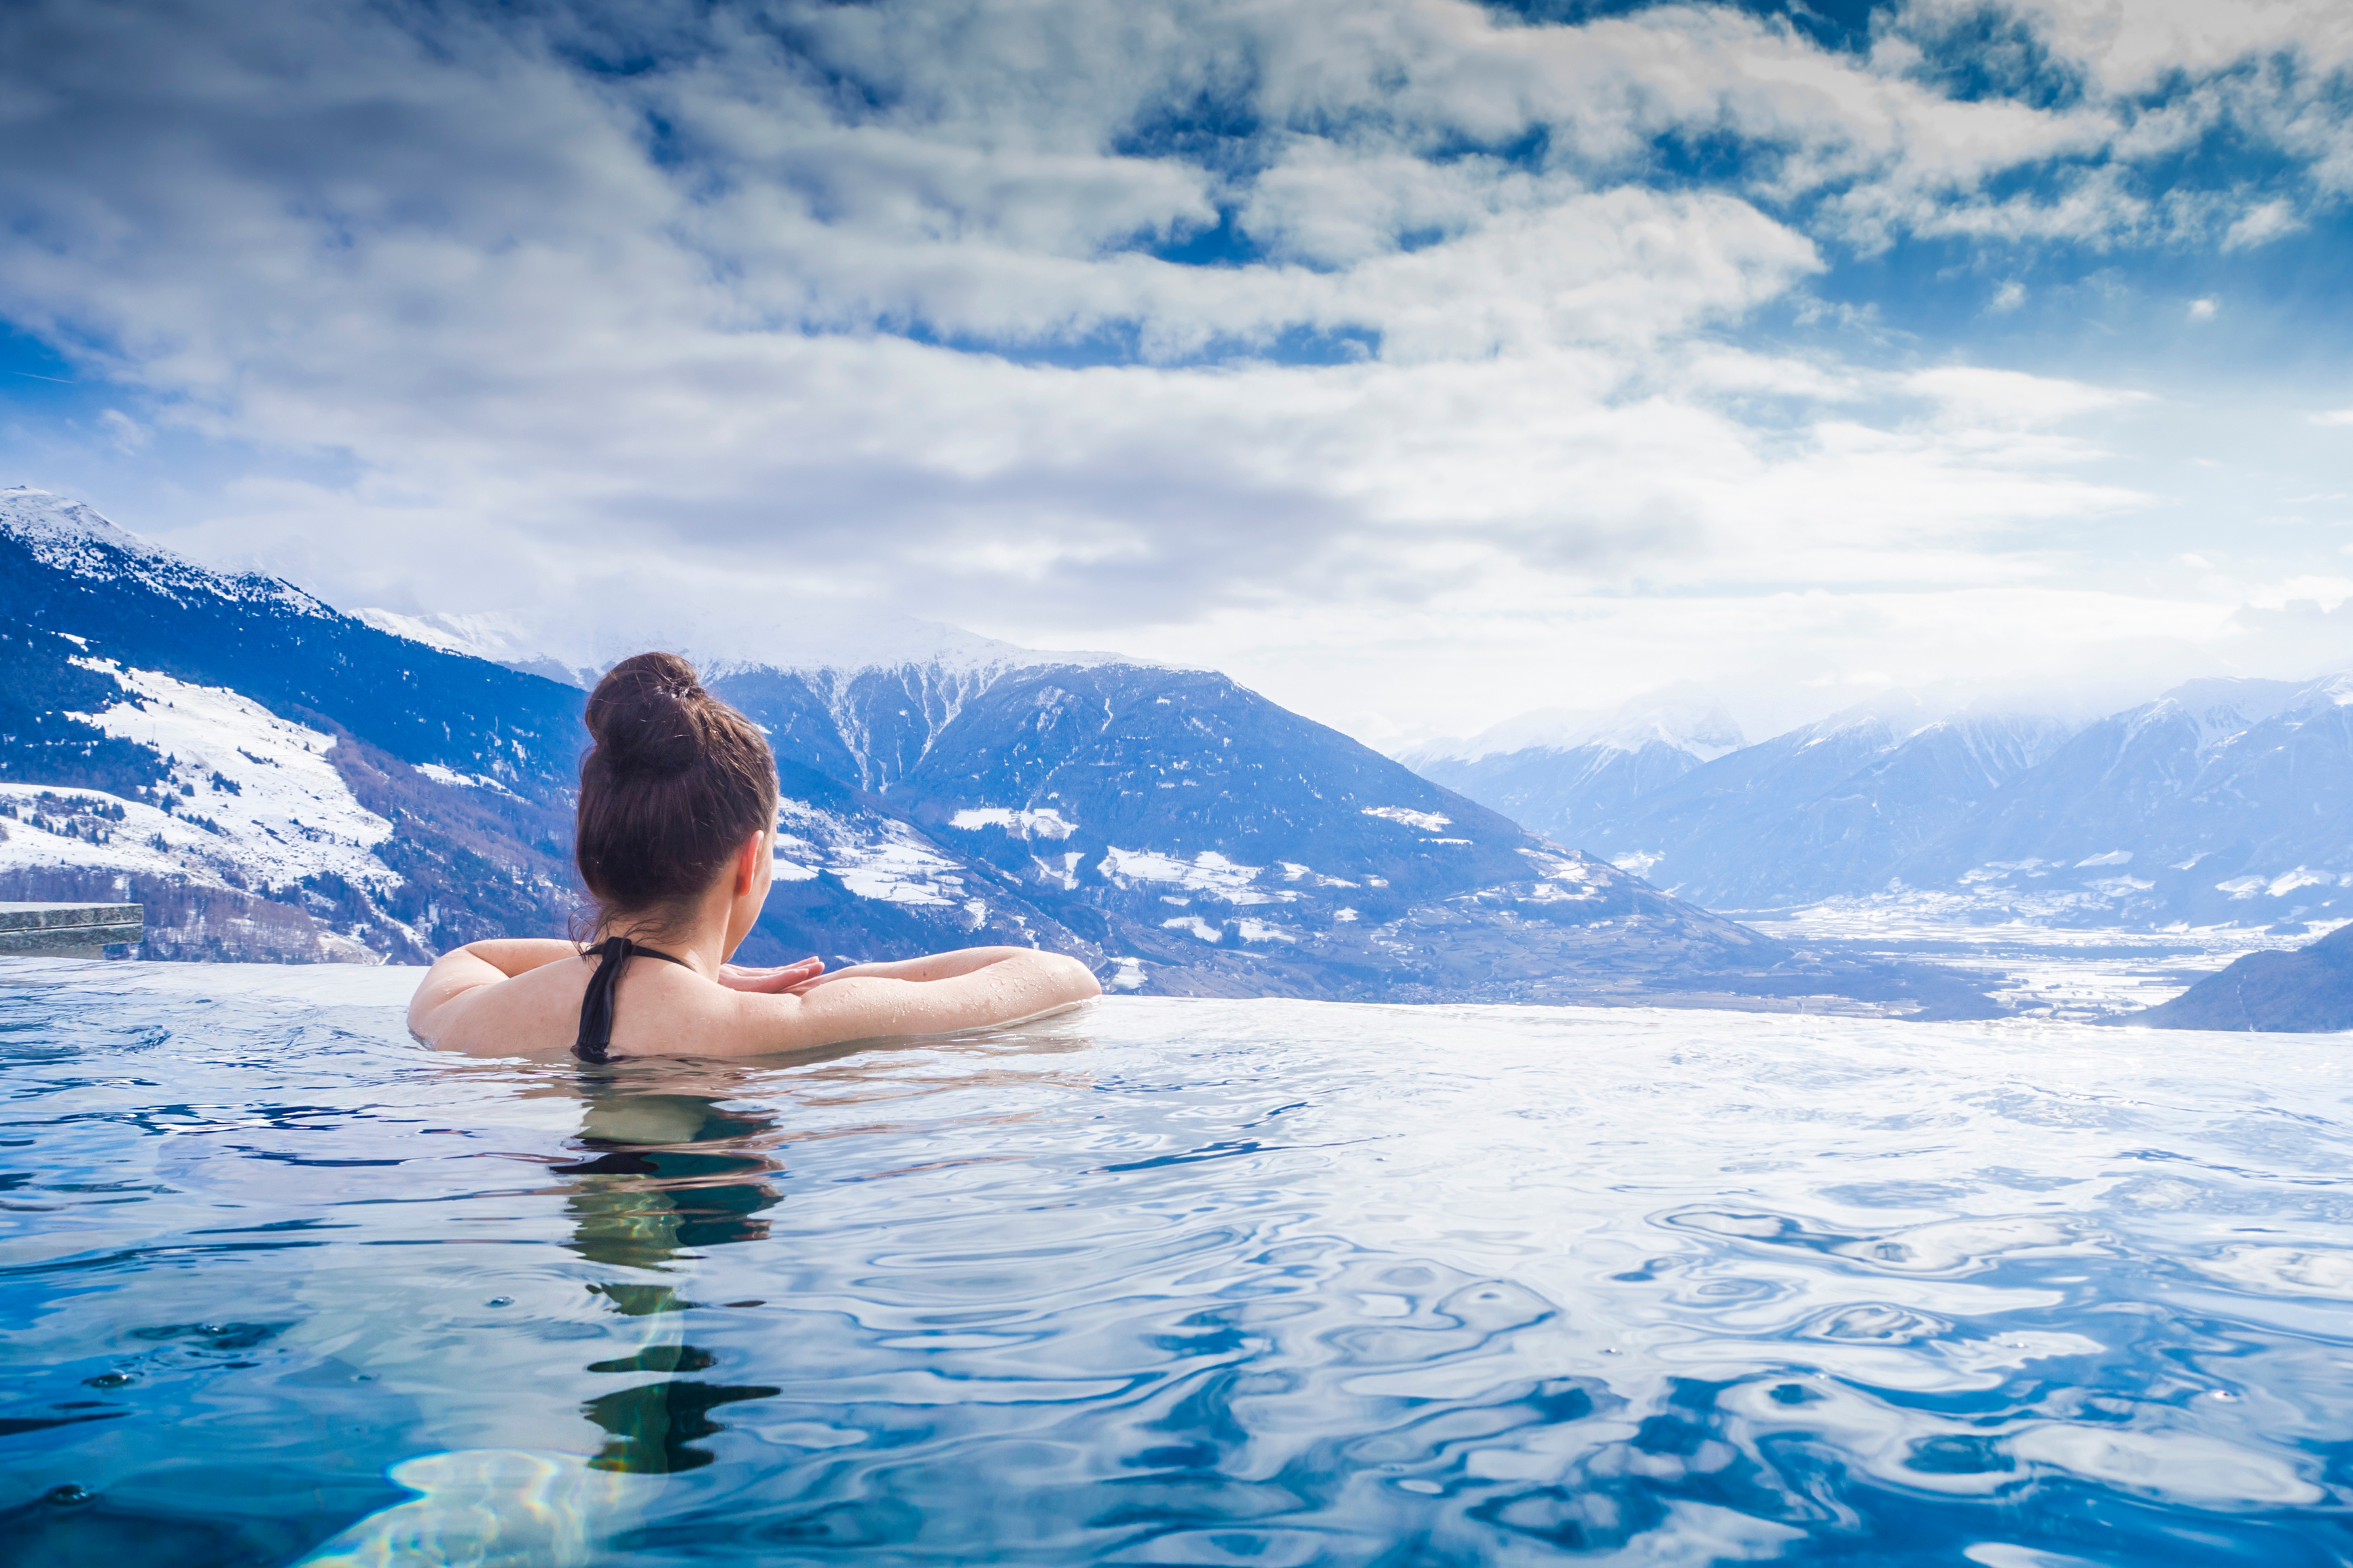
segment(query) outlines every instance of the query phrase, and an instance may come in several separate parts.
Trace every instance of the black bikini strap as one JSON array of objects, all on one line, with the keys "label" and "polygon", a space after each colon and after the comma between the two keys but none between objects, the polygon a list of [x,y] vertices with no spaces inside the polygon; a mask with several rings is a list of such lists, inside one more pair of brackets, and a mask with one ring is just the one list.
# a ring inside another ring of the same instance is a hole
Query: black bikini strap
[{"label": "black bikini strap", "polygon": [[691,968],[684,960],[637,943],[626,936],[614,936],[584,951],[583,957],[595,953],[600,961],[584,993],[578,1032],[573,1051],[583,1062],[606,1063],[613,1027],[616,988],[632,956],[644,955]]}]

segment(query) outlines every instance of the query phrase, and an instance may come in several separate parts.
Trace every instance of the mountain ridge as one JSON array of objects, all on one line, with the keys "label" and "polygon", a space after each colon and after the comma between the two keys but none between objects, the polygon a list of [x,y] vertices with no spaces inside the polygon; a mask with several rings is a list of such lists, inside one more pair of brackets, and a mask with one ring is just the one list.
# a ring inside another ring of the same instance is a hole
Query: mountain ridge
[{"label": "mountain ridge", "polygon": [[1621,773],[1603,790],[1588,760],[1564,753],[1531,752],[1422,766],[1428,774],[1550,831],[1572,817],[1581,843],[1680,895],[1722,910],[1768,911],[1836,901],[1910,909],[1940,919],[2022,919],[2060,925],[2286,925],[2353,917],[2353,797],[2337,783],[2353,773],[2353,676],[2327,675],[2306,682],[2212,677],[2187,682],[2138,705],[2090,718],[1980,705],[1916,704],[1895,693],[1707,761],[1670,759],[1646,778]]},{"label": "mountain ridge", "polygon": [[[1104,650],[1041,650],[911,616],[831,618],[813,613],[789,630],[779,625],[681,627],[652,625],[632,632],[609,624],[586,632],[575,612],[543,607],[462,614],[407,615],[371,606],[352,612],[356,618],[396,637],[587,688],[617,659],[652,646],[678,651],[705,671],[768,668],[857,671],[912,667],[967,673],[1050,665],[1089,666],[1109,662],[1178,668]],[[765,639],[756,649],[746,646],[754,638]]]},{"label": "mountain ridge", "polygon": [[[1082,957],[1116,990],[1403,1000],[1669,1001],[1981,1013],[1985,999],[1949,975],[1810,960],[1580,851],[1553,843],[1217,673],[1098,656],[1070,656],[934,637],[924,662],[802,667],[711,659],[707,680],[769,731],[781,782],[776,890],[741,954],[746,962],[888,957],[984,941],[1035,944]],[[0,896],[134,897],[151,906],[150,955],[420,960],[482,934],[551,934],[580,918],[566,861],[581,689],[385,630],[270,578],[214,574],[57,498],[19,491],[0,543],[0,663],[14,674],[0,727]]]}]

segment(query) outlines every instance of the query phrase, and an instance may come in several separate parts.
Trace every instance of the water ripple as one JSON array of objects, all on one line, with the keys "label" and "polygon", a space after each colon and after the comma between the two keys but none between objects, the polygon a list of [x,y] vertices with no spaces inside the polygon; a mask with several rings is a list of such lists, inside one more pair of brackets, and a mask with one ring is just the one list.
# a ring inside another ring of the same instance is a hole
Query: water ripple
[{"label": "water ripple", "polygon": [[265,1563],[1521,1563],[1616,1554],[1648,1562],[2339,1563],[2353,1559],[2353,1217],[2345,1068],[2324,1040],[2133,1037],[2055,1024],[1929,1026],[1790,1017],[1121,1001],[1030,1028],[723,1068],[626,1063],[600,1071],[434,1058],[404,1039],[396,1012],[275,994],[220,970],[204,997],[49,983],[0,994],[0,1316],[12,1378],[0,1400],[0,1532],[16,1562]]}]

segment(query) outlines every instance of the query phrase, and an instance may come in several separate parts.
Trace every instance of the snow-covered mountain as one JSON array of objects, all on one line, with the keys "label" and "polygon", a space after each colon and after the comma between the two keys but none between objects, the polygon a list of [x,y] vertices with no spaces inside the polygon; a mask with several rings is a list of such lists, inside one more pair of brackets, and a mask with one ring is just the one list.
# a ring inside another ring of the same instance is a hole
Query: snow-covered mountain
[{"label": "snow-covered mountain", "polygon": [[1465,763],[1525,752],[1565,752],[1594,745],[1632,751],[1654,744],[1668,745],[1706,762],[1746,744],[1739,726],[1721,701],[1694,683],[1685,682],[1633,698],[1614,710],[1596,711],[1547,708],[1519,714],[1467,738],[1425,741],[1395,754],[1409,766],[1447,762]]},{"label": "snow-covered mountain", "polygon": [[[1145,664],[1112,654],[1036,651],[932,623],[906,619],[835,627],[697,626],[694,640],[710,683],[767,728],[797,801],[786,810],[776,889],[762,933],[786,949],[854,957],[877,935],[911,946],[983,941],[1077,940],[1100,954],[1115,985],[1168,990],[1334,994],[1527,994],[1569,968],[1635,986],[1776,960],[1753,935],[1666,900],[1620,869],[1537,839],[1338,734],[1288,713],[1213,673]],[[416,617],[366,610],[371,625],[429,644],[586,681],[624,647],[583,640],[557,613]],[[1503,960],[1468,928],[1519,921]],[[708,657],[741,650],[746,639],[783,646],[786,658]],[[1484,901],[1468,914],[1441,908],[1448,899]],[[1645,929],[1631,944],[1620,922],[1637,914]],[[1546,918],[1519,922],[1523,903]]]},{"label": "snow-covered mountain", "polygon": [[1567,842],[1587,843],[1596,825],[1610,822],[1693,770],[1744,745],[1741,730],[1722,705],[1693,688],[1683,687],[1634,700],[1609,713],[1586,713],[1549,709],[1518,716],[1463,741],[1428,742],[1399,754],[1399,760],[1429,778],[1499,811],[1532,830]]},{"label": "snow-covered mountain", "polygon": [[2070,925],[2278,925],[2353,918],[2353,674],[2305,682],[2221,679],[2193,681],[2150,702],[2096,720],[1979,707],[1952,709],[1900,693],[1713,759],[1666,763],[1646,783],[1624,762],[1615,776],[1601,773],[1588,752],[1537,748],[1477,758],[1422,758],[1420,771],[1525,822],[1552,825],[1573,811],[1577,842],[1686,899],[1722,910],[1757,910],[1844,900],[1901,904],[1949,918],[2011,919]]},{"label": "snow-covered mountain", "polygon": [[2004,783],[2048,756],[2071,732],[2071,722],[2046,715],[1946,708],[1918,696],[1898,692],[1753,745],[1741,745],[1729,721],[1685,708],[1682,722],[1623,728],[1581,748],[1525,750],[1465,761],[1423,760],[1421,771],[1525,822],[1575,834],[1577,841],[1618,864],[1712,908],[1767,909],[1879,891],[1900,861],[1937,838]]},{"label": "snow-covered mountain", "polygon": [[[1659,893],[1617,868],[1542,839],[1336,732],[1285,710],[1215,673],[1126,663],[934,664],[845,670],[742,668],[716,672],[712,685],[768,730],[782,763],[871,794],[949,853],[942,865],[900,848],[863,868],[828,867],[845,883],[860,873],[905,904],[1011,921],[1042,910],[1101,951],[1115,985],[1197,994],[1505,999],[1724,989],[1787,958],[1752,933]],[[838,902],[815,877],[772,902],[772,915],[810,898],[803,928],[817,941]]]},{"label": "snow-covered mountain", "polygon": [[530,673],[587,689],[602,668],[617,660],[609,659],[585,665],[569,665],[543,651],[540,639],[520,616],[506,612],[406,616],[382,609],[364,607],[353,612],[354,618],[383,632],[447,652],[484,659],[522,673]]},{"label": "snow-covered mountain", "polygon": [[1588,827],[1586,840],[1609,858],[1715,906],[1752,910],[1805,903],[1883,887],[1896,863],[1937,837],[2005,782],[2046,758],[2068,735],[2065,721],[2041,715],[1965,711],[1934,716],[1905,701],[1883,700],[1731,753],[1690,771],[1611,821]]},{"label": "snow-covered mountain", "polygon": [[[1808,961],[1603,862],[1552,842],[1212,673],[1020,649],[930,627],[914,658],[708,666],[709,679],[775,738],[783,790],[776,892],[744,956],[886,957],[974,941],[1034,943],[1084,957],[1116,988],[1201,994],[1536,1000],[1857,996],[1891,1006],[1982,1012],[1983,998],[1939,973]],[[531,628],[450,621],[387,631],[268,577],[214,574],[56,497],[16,489],[0,505],[0,897],[131,897],[149,905],[152,954],[417,960],[475,935],[561,931],[573,910],[566,863],[581,690],[457,650],[497,633],[527,651]]]},{"label": "snow-covered mountain", "polygon": [[901,616],[873,616],[809,605],[782,606],[750,600],[714,605],[690,626],[646,616],[628,605],[592,611],[572,605],[540,605],[479,613],[406,615],[379,608],[359,608],[354,616],[386,633],[587,688],[613,663],[650,647],[682,651],[701,668],[898,668],[980,671],[1049,664],[1081,666],[1136,662],[1112,652],[1035,650],[947,625]]},{"label": "snow-covered mountain", "polygon": [[149,906],[151,950],[160,955],[417,960],[455,942],[563,918],[569,903],[565,860],[579,697],[575,690],[386,637],[272,577],[216,574],[116,528],[85,505],[22,487],[0,492],[0,898],[136,898]]},{"label": "snow-covered mountain", "polygon": [[2086,727],[2041,763],[2006,782],[1938,838],[1892,868],[1905,888],[2029,914],[2055,923],[2271,924],[2353,918],[2353,673],[2306,682],[2200,679]]}]

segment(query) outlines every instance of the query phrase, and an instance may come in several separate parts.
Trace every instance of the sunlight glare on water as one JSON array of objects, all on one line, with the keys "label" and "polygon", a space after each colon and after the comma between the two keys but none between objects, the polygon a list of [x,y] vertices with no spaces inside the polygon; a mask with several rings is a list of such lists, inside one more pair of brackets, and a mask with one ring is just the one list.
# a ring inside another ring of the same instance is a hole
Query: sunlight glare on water
[{"label": "sunlight glare on water", "polygon": [[2353,1225],[2344,1048],[2337,1037],[2169,1035],[2040,1022],[1938,1026],[1730,1014],[1111,999],[1029,1027],[734,1065],[485,1063],[433,1056],[403,1034],[400,973],[17,963],[0,972],[1,1535],[12,1564],[735,1563],[1312,1563],[1809,1561],[1967,1564],[2342,1563],[2353,1552]]}]

